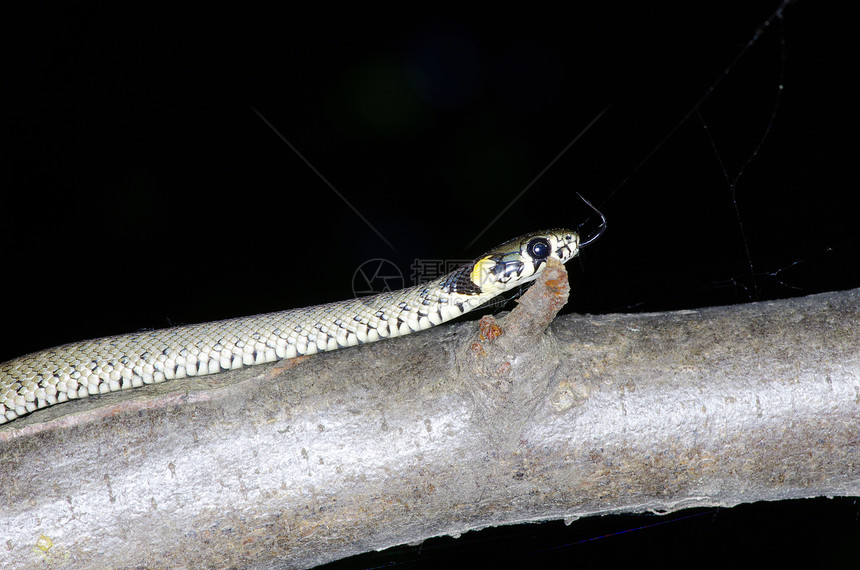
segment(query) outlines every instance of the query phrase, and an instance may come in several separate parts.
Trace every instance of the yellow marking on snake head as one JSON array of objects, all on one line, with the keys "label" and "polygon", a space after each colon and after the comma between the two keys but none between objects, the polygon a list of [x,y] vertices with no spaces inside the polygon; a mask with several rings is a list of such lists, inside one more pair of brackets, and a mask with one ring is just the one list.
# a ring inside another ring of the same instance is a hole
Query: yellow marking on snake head
[{"label": "yellow marking on snake head", "polygon": [[471,281],[484,292],[491,288],[495,283],[493,269],[497,262],[490,257],[484,257],[475,263],[470,276]]}]

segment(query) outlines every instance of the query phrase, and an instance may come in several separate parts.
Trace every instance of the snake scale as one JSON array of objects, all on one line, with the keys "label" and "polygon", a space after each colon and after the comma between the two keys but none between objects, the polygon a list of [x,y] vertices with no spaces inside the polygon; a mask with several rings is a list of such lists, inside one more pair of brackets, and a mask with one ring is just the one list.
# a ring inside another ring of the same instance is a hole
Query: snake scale
[{"label": "snake scale", "polygon": [[423,330],[450,320],[476,308],[502,293],[537,278],[550,257],[563,263],[576,256],[581,247],[599,237],[606,225],[602,215],[603,223],[598,234],[582,243],[576,231],[557,229],[527,234],[504,243],[477,259],[434,281],[397,291],[310,307],[232,319],[108,337],[69,344],[34,353],[0,364],[0,425],[37,410],[69,400],[128,389],[182,377],[202,375],[366,343]]}]

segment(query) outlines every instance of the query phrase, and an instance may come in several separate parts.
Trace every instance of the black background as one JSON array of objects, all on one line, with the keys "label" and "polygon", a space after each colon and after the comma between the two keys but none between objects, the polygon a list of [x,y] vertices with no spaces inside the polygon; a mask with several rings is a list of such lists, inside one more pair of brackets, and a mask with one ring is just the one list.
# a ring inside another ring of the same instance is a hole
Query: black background
[{"label": "black background", "polygon": [[[852,3],[803,1],[786,5],[778,17],[779,2],[717,1],[666,5],[637,3],[559,9],[529,4],[439,10],[318,4],[264,9],[250,6],[70,5],[61,9],[3,8],[7,39],[2,184],[3,296],[0,361],[45,347],[85,338],[309,305],[351,297],[354,272],[363,261],[381,257],[398,265],[408,281],[412,259],[470,259],[509,237],[547,227],[597,224],[575,193],[580,192],[603,210],[610,223],[606,234],[568,265],[574,294],[566,311],[585,313],[668,310],[783,298],[860,286],[857,177],[858,83],[857,13]],[[668,520],[652,517],[613,517],[491,530],[349,561],[347,567],[383,566],[395,560],[409,568],[462,561],[495,564],[664,559],[686,551],[706,562],[726,563],[757,552],[795,558],[795,549],[836,560],[857,548],[860,510],[853,500],[821,500],[721,510],[586,543],[578,541]],[[373,226],[369,226],[260,119],[256,107]],[[605,114],[506,211],[498,215],[605,108]]]}]

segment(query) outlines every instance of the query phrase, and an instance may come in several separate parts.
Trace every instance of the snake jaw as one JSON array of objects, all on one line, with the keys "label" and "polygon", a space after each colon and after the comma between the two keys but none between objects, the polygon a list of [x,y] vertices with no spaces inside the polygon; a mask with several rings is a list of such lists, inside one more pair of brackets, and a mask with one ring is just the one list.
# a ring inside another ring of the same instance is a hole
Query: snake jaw
[{"label": "snake jaw", "polygon": [[554,252],[556,257],[563,263],[573,258],[579,253],[580,243],[580,236],[575,232],[563,231],[552,237],[555,242]]}]

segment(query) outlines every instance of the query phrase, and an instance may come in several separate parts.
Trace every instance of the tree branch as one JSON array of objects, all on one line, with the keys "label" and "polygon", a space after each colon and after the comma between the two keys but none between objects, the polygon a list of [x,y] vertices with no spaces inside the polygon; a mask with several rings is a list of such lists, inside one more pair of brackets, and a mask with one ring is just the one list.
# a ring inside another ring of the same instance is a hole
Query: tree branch
[{"label": "tree branch", "polygon": [[667,313],[561,317],[544,330],[567,297],[566,273],[559,267],[548,269],[513,312],[497,322],[487,318],[347,350],[201,378],[188,379],[50,408],[0,427],[0,533],[4,538],[3,567],[30,567],[44,558],[56,567],[308,567],[361,552],[489,526],[617,512],[670,511],[682,508],[801,497],[860,494],[860,289],[773,302]]}]

